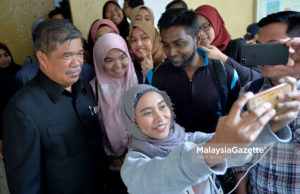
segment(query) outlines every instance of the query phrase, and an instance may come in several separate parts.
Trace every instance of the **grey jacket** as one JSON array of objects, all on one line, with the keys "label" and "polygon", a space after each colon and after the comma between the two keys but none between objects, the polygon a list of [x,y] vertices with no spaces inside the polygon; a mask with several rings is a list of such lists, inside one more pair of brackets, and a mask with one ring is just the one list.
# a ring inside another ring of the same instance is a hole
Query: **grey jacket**
[{"label": "grey jacket", "polygon": [[[151,159],[142,153],[131,150],[127,153],[125,160],[121,169],[121,176],[128,189],[129,194],[179,194],[184,193],[188,190],[191,190],[191,186],[198,184],[200,185],[199,191],[206,194],[215,193],[214,187],[209,180],[209,176],[213,174],[220,175],[224,174],[228,168],[248,162],[252,159],[251,154],[247,154],[237,153],[227,158],[221,163],[211,168],[206,164],[200,149],[203,144],[212,138],[214,134],[207,134],[200,132],[193,133],[186,133],[184,144],[183,143],[169,153],[168,157],[156,157]],[[287,127],[274,134],[267,124],[259,136],[249,147],[261,147],[265,148],[276,142],[288,142],[291,138],[291,130]]]}]

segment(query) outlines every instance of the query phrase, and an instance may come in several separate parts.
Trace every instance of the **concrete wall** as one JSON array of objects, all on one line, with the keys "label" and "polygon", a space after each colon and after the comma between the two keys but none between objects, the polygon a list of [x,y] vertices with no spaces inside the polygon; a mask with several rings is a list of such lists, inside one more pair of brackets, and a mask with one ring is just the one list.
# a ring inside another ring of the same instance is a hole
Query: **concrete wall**
[{"label": "concrete wall", "polygon": [[[1,28],[0,33],[0,42],[7,44],[11,51],[16,62],[22,64],[25,57],[33,54],[33,45],[31,35],[31,24],[38,19],[42,18],[46,19],[48,14],[54,7],[54,2],[51,0],[1,0],[0,7],[1,12],[0,17],[0,24]],[[224,20],[227,28],[233,38],[241,37],[245,34],[247,25],[254,21],[254,0],[185,0],[189,7],[193,9],[197,8],[200,4],[208,4],[217,8]],[[102,18],[102,7],[107,0],[69,0],[73,22],[76,27],[83,33],[83,37],[87,39],[88,32],[93,21]],[[157,4],[157,6],[161,6],[161,4]],[[122,2],[120,5],[123,6]]]},{"label": "concrete wall", "polygon": [[48,16],[48,13],[54,8],[54,4],[52,0],[1,0],[0,7],[1,12],[0,15],[0,24],[1,28],[0,33],[0,41],[7,45],[12,53],[14,59],[17,64],[22,64],[25,57],[33,54],[33,44],[31,36],[31,27],[34,22],[38,19],[44,18],[45,20]]},{"label": "concrete wall", "polygon": [[92,23],[97,19],[102,19],[102,10],[103,6],[107,0],[69,0],[69,1],[71,12],[73,23],[82,33],[84,38],[87,39],[88,33]]},{"label": "concrete wall", "polygon": [[216,8],[219,12],[223,19],[225,23],[225,25],[232,37],[233,38],[243,37],[246,32],[246,29],[249,24],[253,23],[255,18],[254,13],[255,1],[253,0],[183,0],[188,4],[189,8],[195,9],[201,5],[206,5],[204,4],[210,5]]}]

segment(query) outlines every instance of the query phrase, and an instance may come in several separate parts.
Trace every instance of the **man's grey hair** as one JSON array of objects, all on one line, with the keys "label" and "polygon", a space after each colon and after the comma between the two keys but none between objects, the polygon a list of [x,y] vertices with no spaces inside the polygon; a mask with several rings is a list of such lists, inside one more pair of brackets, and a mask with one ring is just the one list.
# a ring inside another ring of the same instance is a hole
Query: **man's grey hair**
[{"label": "man's grey hair", "polygon": [[36,40],[34,44],[35,51],[39,50],[48,55],[57,49],[57,46],[60,45],[66,41],[69,40],[80,38],[82,41],[82,35],[81,33],[72,23],[65,19],[48,19],[39,24],[39,25],[36,31]]}]

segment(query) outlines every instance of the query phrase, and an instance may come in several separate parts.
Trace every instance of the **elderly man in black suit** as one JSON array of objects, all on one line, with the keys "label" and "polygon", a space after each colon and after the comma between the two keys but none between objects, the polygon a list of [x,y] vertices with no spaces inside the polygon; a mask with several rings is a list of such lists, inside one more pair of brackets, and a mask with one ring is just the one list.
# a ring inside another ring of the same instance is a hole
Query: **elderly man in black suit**
[{"label": "elderly man in black suit", "polygon": [[57,194],[61,193],[68,194],[88,194],[105,193],[105,185],[106,162],[101,139],[101,131],[92,90],[88,83],[79,79],[79,75],[83,62],[83,55],[82,36],[78,29],[66,20],[51,19],[43,21],[37,29],[35,47],[36,55],[40,64],[38,75],[24,87],[10,100],[3,114],[3,132],[4,160],[8,183],[11,194]]}]

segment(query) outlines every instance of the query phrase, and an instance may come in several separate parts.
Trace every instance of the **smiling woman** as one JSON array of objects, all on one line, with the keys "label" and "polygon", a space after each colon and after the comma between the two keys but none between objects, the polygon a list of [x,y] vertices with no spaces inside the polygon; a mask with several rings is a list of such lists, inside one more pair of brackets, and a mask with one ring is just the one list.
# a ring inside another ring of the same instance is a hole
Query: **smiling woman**
[{"label": "smiling woman", "polygon": [[[198,150],[213,150],[224,148],[235,150],[241,148],[247,147],[251,148],[253,142],[259,143],[264,142],[262,146],[268,145],[273,141],[283,141],[287,140],[286,136],[279,140],[271,129],[268,125],[264,128],[264,126],[275,114],[266,103],[256,110],[254,115],[248,113],[245,117],[240,116],[241,111],[246,102],[253,96],[248,93],[237,100],[230,112],[228,117],[221,118],[219,119],[215,134],[208,134],[200,132],[188,133],[184,133],[184,128],[177,124],[174,119],[175,117],[170,99],[166,93],[148,85],[140,84],[127,90],[122,99],[121,112],[122,118],[127,130],[131,133],[131,138],[128,147],[128,152],[121,170],[121,176],[128,189],[128,193],[134,194],[139,193],[147,194],[176,193],[193,193],[198,194],[202,193],[207,194],[220,192],[221,188],[217,188],[212,177],[213,174],[223,174],[230,166],[244,163],[250,158],[251,152],[244,154],[233,155],[233,152],[221,153],[217,154],[212,152],[200,151]],[[290,134],[289,128],[284,128],[280,132]],[[249,135],[254,138],[249,139]]]},{"label": "smiling woman", "polygon": [[125,153],[129,139],[129,133],[125,128],[121,120],[119,104],[124,92],[129,88],[137,84],[137,80],[134,69],[125,40],[119,35],[112,33],[107,33],[102,36],[96,41],[93,54],[94,56],[94,62],[96,77],[91,83],[98,100],[98,107],[101,107],[99,114],[102,119],[104,128],[110,144],[108,147],[109,155],[117,156],[121,156]]},{"label": "smiling woman", "polygon": [[14,62],[12,55],[10,51],[6,45],[2,43],[0,43],[0,74],[4,74],[12,76],[14,76],[21,67]]},{"label": "smiling woman", "polygon": [[162,46],[160,39],[160,35],[153,25],[148,22],[144,21],[136,21],[132,26],[129,35],[129,46],[132,53],[136,71],[139,81],[139,83],[143,83],[143,78],[147,77],[149,83],[151,84],[152,76],[150,72],[152,68],[154,69],[164,62],[166,57],[164,52]]},{"label": "smiling woman", "polygon": [[126,41],[129,31],[129,24],[126,17],[123,11],[118,3],[114,1],[108,1],[104,4],[102,12],[103,19],[108,19],[114,22],[117,26],[120,32],[120,34]]},{"label": "smiling woman", "polygon": [[110,159],[110,168],[109,175],[111,180],[109,182],[113,183],[113,187],[117,190],[111,193],[126,193],[125,187],[121,180],[119,171],[122,164],[123,158],[127,150],[127,145],[131,136],[123,123],[120,113],[120,102],[122,97],[126,90],[135,85],[137,85],[137,80],[134,69],[125,40],[120,36],[114,33],[108,33],[103,35],[96,41],[93,53],[96,78],[90,82],[96,97],[98,105],[98,109],[105,140],[105,144],[104,145],[106,153]]},{"label": "smiling woman", "polygon": [[149,7],[142,5],[140,6],[139,6],[133,9],[131,15],[131,25],[134,24],[135,21],[144,21],[148,22],[153,25],[154,25],[154,16],[152,11]]},{"label": "smiling woman", "polygon": [[203,48],[207,53],[209,58],[214,59],[220,60],[224,63],[226,63],[233,67],[237,71],[242,86],[246,85],[250,81],[255,80],[262,77],[259,68],[256,66],[247,67],[240,64],[241,60],[241,46],[247,44],[245,40],[240,38],[232,40],[230,35],[225,26],[223,19],[217,10],[217,9],[209,5],[201,5],[194,11],[197,15],[199,28],[200,30],[199,34],[201,39],[197,42],[197,46]]}]

